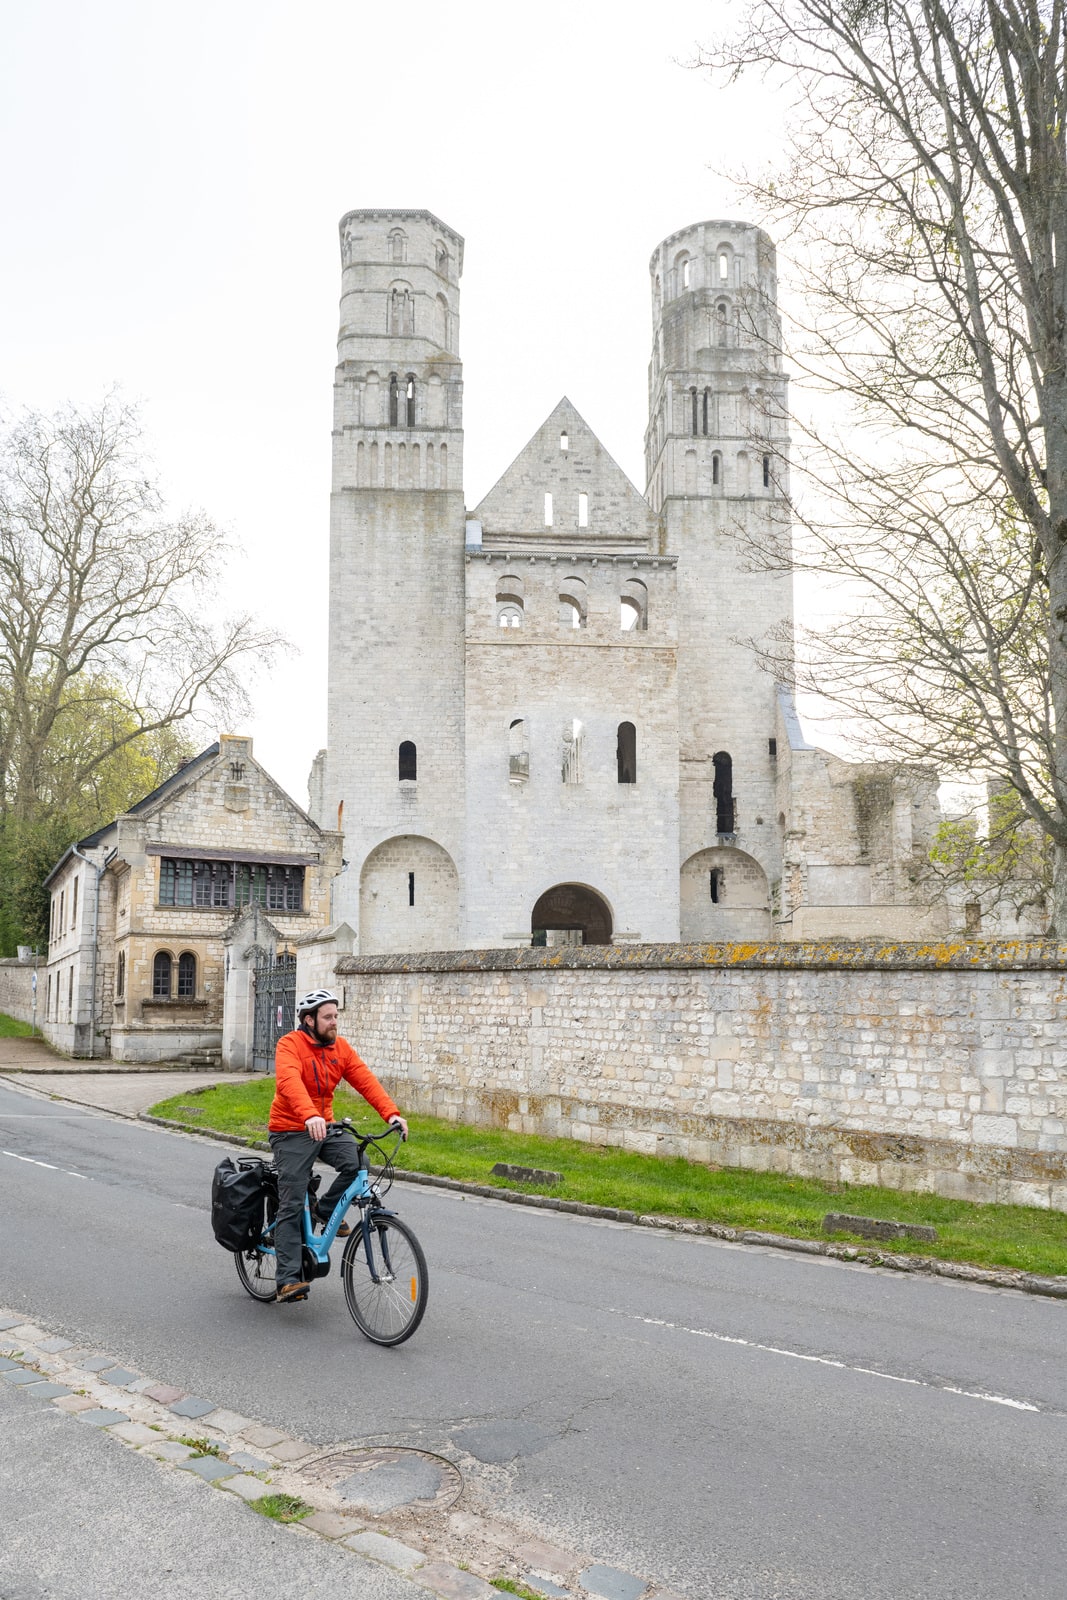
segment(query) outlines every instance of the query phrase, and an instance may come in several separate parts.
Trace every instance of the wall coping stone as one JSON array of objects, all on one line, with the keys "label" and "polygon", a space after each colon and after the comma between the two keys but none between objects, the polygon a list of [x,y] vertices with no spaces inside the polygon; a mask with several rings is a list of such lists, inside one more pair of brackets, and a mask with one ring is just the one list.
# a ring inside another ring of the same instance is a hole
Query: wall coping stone
[{"label": "wall coping stone", "polygon": [[346,975],[420,972],[598,970],[606,971],[696,969],[967,971],[1067,971],[1067,942],[1054,939],[963,940],[907,942],[873,939],[794,942],[686,944],[679,943],[597,946],[528,947],[337,957],[335,972]]}]

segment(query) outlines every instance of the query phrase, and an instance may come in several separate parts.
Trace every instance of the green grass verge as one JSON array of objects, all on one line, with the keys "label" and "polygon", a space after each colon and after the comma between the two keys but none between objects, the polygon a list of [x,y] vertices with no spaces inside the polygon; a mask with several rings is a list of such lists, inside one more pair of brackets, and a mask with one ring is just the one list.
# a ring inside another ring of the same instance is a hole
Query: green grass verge
[{"label": "green grass verge", "polygon": [[295,1496],[276,1492],[248,1502],[252,1510],[263,1516],[282,1523],[289,1523],[301,1521],[313,1512],[314,1507]]},{"label": "green grass verge", "polygon": [[541,1596],[524,1585],[506,1577],[500,1577],[490,1580],[491,1586],[505,1593],[519,1597],[519,1600],[542,1600]]},{"label": "green grass verge", "polygon": [[22,1022],[0,1013],[0,1038],[9,1037],[34,1037],[34,1031],[30,1024]]},{"label": "green grass verge", "polygon": [[[491,1176],[490,1168],[498,1162],[561,1172],[563,1181],[549,1192],[561,1198],[669,1217],[706,1220],[739,1228],[771,1231],[795,1237],[851,1239],[849,1235],[823,1235],[820,1223],[828,1210],[933,1226],[940,1234],[936,1245],[908,1240],[877,1244],[880,1250],[1053,1275],[1067,1275],[1067,1214],[1013,1205],[982,1205],[911,1192],[823,1182],[732,1168],[716,1169],[679,1159],[645,1156],[616,1149],[413,1116],[409,1120],[412,1138],[399,1157],[409,1170],[541,1194],[545,1189]],[[184,1093],[153,1106],[152,1114],[241,1137],[264,1140],[274,1083],[267,1078]],[[366,1130],[378,1125],[377,1116],[346,1088],[335,1095],[335,1111]]]}]

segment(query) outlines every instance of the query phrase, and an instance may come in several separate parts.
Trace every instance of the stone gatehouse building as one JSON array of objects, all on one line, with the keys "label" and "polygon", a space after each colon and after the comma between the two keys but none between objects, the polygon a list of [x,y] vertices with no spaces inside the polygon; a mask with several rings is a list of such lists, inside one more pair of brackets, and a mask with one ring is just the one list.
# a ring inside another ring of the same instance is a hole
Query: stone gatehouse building
[{"label": "stone gatehouse building", "polygon": [[51,897],[48,961],[38,980],[38,1020],[47,1039],[59,1049],[74,1056],[107,1055],[126,1061],[169,1060],[222,1047],[224,987],[230,962],[229,938],[245,911],[261,909],[275,953],[328,921],[329,883],[341,866],[341,839],[314,823],[253,759],[251,738],[223,735],[120,817],[70,847],[45,881]]},{"label": "stone gatehouse building", "polygon": [[459,318],[463,239],[428,211],[357,210],[341,219],[342,295],[334,406],[328,745],[312,767],[310,811],[320,825],[344,832],[347,867],[335,883],[332,918],[350,924],[362,954],[539,943],[796,939],[831,935],[918,937],[937,930],[943,914],[920,908],[916,884],[939,816],[936,772],[844,763],[806,743],[789,697],[758,665],[747,641],[792,628],[792,574],[751,570],[738,531],[756,539],[782,528],[789,459],[787,380],[778,355],[775,248],[761,229],[729,220],[697,223],[666,238],[651,257],[652,340],[644,494],[631,483],[565,397],[477,508],[465,507]]}]

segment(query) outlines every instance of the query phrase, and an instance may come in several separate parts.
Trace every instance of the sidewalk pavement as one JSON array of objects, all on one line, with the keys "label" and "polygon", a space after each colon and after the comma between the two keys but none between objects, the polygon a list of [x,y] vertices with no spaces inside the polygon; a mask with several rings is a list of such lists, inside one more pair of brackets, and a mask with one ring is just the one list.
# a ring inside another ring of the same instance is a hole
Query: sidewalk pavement
[{"label": "sidewalk pavement", "polygon": [[[636,1575],[556,1548],[506,1523],[453,1507],[464,1486],[459,1467],[415,1450],[316,1446],[135,1371],[0,1309],[0,1579],[2,1600],[103,1600],[141,1592],[190,1600],[227,1600],[253,1586],[270,1596],[290,1593],[294,1583],[317,1600],[430,1600],[498,1600],[501,1581],[544,1600],[680,1600]],[[281,1496],[302,1511],[302,1522],[285,1525],[254,1512],[278,1504]],[[406,1529],[415,1515],[410,1544],[396,1536],[397,1517]]]},{"label": "sidewalk pavement", "polygon": [[320,1600],[404,1600],[429,1600],[426,1589],[355,1553],[252,1513],[235,1494],[216,1492],[193,1475],[144,1458],[104,1430],[20,1393],[15,1386],[0,1382],[0,1527],[0,1592],[6,1600],[110,1600],[117,1596],[144,1595],[187,1600],[230,1600],[238,1594],[311,1595]]},{"label": "sidewalk pavement", "polygon": [[96,1108],[135,1117],[163,1099],[224,1083],[249,1081],[251,1075],[119,1063],[72,1059],[57,1054],[43,1040],[26,1038],[0,1038],[0,1077],[13,1087],[23,1086]]}]

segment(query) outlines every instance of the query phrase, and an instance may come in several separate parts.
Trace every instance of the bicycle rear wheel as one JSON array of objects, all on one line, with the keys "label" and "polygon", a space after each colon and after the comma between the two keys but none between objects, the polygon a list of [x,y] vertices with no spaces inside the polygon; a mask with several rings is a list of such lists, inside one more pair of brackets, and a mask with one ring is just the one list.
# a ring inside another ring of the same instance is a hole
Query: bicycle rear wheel
[{"label": "bicycle rear wheel", "polygon": [[256,1249],[236,1253],[234,1258],[239,1279],[246,1290],[256,1301],[267,1302],[275,1300],[276,1288],[277,1259],[274,1249]]},{"label": "bicycle rear wheel", "polygon": [[[366,1261],[362,1226],[356,1225],[346,1245],[342,1259],[341,1270],[347,1306],[358,1328],[369,1340],[385,1347],[399,1344],[414,1334],[425,1312],[428,1295],[428,1269],[423,1251],[411,1230],[395,1216],[370,1216],[370,1229],[373,1264]],[[379,1282],[375,1283],[371,1272],[378,1274]]]}]

